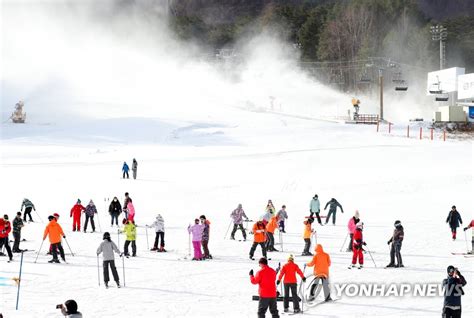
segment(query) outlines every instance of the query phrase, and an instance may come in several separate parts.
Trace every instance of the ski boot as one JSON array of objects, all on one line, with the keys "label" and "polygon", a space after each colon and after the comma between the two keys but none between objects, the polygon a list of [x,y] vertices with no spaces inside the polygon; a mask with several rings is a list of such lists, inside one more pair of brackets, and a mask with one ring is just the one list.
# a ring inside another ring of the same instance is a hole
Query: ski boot
[{"label": "ski boot", "polygon": [[348,269],[352,269],[356,267],[356,265],[355,264],[351,264],[348,268]]},{"label": "ski boot", "polygon": [[302,313],[301,312],[301,311],[298,307],[297,309],[294,309],[294,314]]},{"label": "ski boot", "polygon": [[254,255],[249,255],[249,259],[251,260],[255,260],[256,259],[252,256]]},{"label": "ski boot", "polygon": [[363,267],[363,265],[359,265],[358,269],[362,269]]},{"label": "ski boot", "polygon": [[235,237],[233,236],[230,237],[231,240],[235,240]]},{"label": "ski boot", "polygon": [[121,288],[119,281],[116,281],[117,287],[117,288]]},{"label": "ski boot", "polygon": [[53,259],[49,261],[47,262],[49,263],[59,263],[61,262],[57,259]]},{"label": "ski boot", "polygon": [[158,251],[158,248],[156,247],[152,247],[154,248],[150,249],[150,251]]},{"label": "ski boot", "polygon": [[165,247],[160,247],[159,252],[168,252],[163,248]]},{"label": "ski boot", "polygon": [[386,268],[395,267],[396,267],[394,263],[389,263],[386,267]]},{"label": "ski boot", "polygon": [[108,283],[109,282],[104,282],[105,287],[108,289],[109,288]]},{"label": "ski boot", "polygon": [[284,312],[286,313],[289,312],[289,308],[284,308]]},{"label": "ski boot", "polygon": [[397,268],[402,268],[405,266],[402,264],[398,264],[394,266]]}]

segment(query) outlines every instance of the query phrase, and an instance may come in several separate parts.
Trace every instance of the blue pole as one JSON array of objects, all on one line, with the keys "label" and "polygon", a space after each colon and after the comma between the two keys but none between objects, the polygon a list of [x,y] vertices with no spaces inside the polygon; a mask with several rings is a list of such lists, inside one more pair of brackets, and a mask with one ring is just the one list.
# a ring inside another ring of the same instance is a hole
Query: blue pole
[{"label": "blue pole", "polygon": [[21,252],[21,255],[20,270],[18,284],[17,293],[16,310],[18,310],[19,298],[20,286],[21,282],[22,268],[23,260],[23,256],[24,252]]}]

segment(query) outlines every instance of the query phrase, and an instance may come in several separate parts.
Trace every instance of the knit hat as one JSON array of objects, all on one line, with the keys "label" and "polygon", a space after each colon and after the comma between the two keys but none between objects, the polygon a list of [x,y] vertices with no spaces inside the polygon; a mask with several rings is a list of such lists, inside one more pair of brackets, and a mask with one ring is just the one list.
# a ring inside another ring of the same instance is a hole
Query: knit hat
[{"label": "knit hat", "polygon": [[89,205],[94,204],[93,200],[92,199],[89,201]]},{"label": "knit hat", "polygon": [[73,314],[77,313],[78,306],[76,302],[73,300],[67,300],[65,303],[65,304],[67,311],[68,314]]},{"label": "knit hat", "polygon": [[103,235],[103,239],[105,240],[106,239],[110,239],[110,233],[109,232],[105,232]]},{"label": "knit hat", "polygon": [[9,219],[7,214],[5,214],[3,218],[6,220],[8,220]]},{"label": "knit hat", "polygon": [[259,264],[268,265],[268,262],[266,258],[262,257],[261,259],[260,257]]},{"label": "knit hat", "polygon": [[360,211],[356,210],[354,216],[354,217],[359,218],[360,216],[359,212]]},{"label": "knit hat", "polygon": [[447,273],[449,274],[455,270],[455,267],[453,265],[449,265],[447,268]]},{"label": "knit hat", "polygon": [[54,219],[55,219],[55,217],[51,215],[49,217],[48,215],[48,220],[51,221]]},{"label": "knit hat", "polygon": [[53,215],[56,219],[57,218],[60,216],[58,213],[54,213]]},{"label": "knit hat", "polygon": [[79,199],[77,199],[77,204],[80,204],[81,202],[81,200]]},{"label": "knit hat", "polygon": [[394,223],[394,226],[397,227],[401,225],[401,221],[400,220],[396,220]]},{"label": "knit hat", "polygon": [[291,253],[288,258],[288,261],[294,261],[294,257]]},{"label": "knit hat", "polygon": [[17,216],[21,216],[22,214],[22,212],[17,212]]}]

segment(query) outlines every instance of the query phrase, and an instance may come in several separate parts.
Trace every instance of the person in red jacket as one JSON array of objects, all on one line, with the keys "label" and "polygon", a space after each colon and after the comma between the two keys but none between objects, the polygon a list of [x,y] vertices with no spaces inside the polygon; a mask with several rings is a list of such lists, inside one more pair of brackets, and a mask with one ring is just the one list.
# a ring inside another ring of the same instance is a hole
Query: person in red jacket
[{"label": "person in red jacket", "polygon": [[363,255],[363,250],[362,246],[367,244],[363,241],[363,234],[362,236],[363,226],[363,222],[359,221],[356,225],[356,230],[354,231],[353,240],[353,252],[352,265],[348,267],[350,269],[355,267],[358,259],[359,263],[359,269],[362,269],[363,267],[364,260]]},{"label": "person in red jacket", "polygon": [[284,265],[280,271],[277,282],[277,285],[279,285],[282,278],[284,275],[284,312],[289,312],[289,293],[291,288],[294,313],[298,313],[300,312],[298,296],[297,295],[297,282],[296,273],[300,276],[303,282],[307,281],[298,265],[294,263],[294,259],[293,255],[290,255],[287,264]]},{"label": "person in red jacket", "polygon": [[[472,232],[472,240],[471,238],[472,247],[470,252],[467,253],[469,254],[473,254],[474,252],[474,229]],[[474,226],[474,220],[472,220],[468,226],[464,228],[464,232],[465,231],[470,228],[473,228]]]},{"label": "person in red jacket", "polygon": [[9,260],[12,261],[13,256],[12,251],[9,245],[9,240],[8,236],[11,231],[11,225],[8,219],[8,215],[5,214],[3,218],[1,219],[0,220],[0,251],[4,245],[6,249],[9,257]]},{"label": "person in red jacket", "polygon": [[71,210],[70,215],[70,217],[73,217],[73,231],[80,231],[81,223],[81,215],[84,210],[85,212],[85,207],[81,205],[81,201],[79,198],[76,203]]},{"label": "person in red jacket", "polygon": [[261,258],[259,261],[259,265],[261,269],[255,276],[253,269],[249,272],[251,284],[259,284],[259,295],[258,318],[264,318],[268,307],[273,318],[279,318],[279,315],[277,307],[277,293],[275,281],[276,279],[276,273],[273,269],[268,266],[268,262],[266,258]]}]

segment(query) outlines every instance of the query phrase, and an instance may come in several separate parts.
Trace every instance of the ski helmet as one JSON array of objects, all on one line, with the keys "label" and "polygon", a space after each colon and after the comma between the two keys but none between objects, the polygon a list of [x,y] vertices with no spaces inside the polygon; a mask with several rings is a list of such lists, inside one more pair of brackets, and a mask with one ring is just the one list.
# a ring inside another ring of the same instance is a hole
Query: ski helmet
[{"label": "ski helmet", "polygon": [[103,235],[103,239],[105,240],[106,239],[110,239],[110,233],[109,232],[105,232]]},{"label": "ski helmet", "polygon": [[447,273],[450,274],[450,273],[454,272],[455,268],[453,265],[449,265],[447,268]]},{"label": "ski helmet", "polygon": [[400,220],[396,220],[394,223],[395,228],[396,227],[401,226],[401,221]]},{"label": "ski helmet", "polygon": [[51,221],[54,219],[54,216],[50,215],[49,217],[48,215],[48,220]]}]

